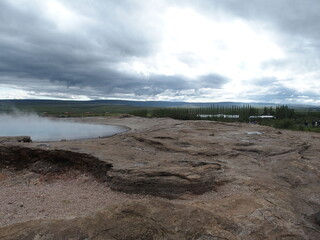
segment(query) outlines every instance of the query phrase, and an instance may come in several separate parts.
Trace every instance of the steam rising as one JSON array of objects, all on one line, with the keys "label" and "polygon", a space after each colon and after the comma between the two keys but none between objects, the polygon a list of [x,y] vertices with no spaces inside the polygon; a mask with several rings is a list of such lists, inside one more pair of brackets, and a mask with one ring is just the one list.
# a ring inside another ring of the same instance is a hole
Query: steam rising
[{"label": "steam rising", "polygon": [[106,125],[90,124],[82,123],[70,122],[59,120],[54,120],[33,115],[14,114],[10,115],[6,114],[0,114],[0,136],[30,136],[33,141],[58,141],[64,139],[68,140],[83,139],[110,136],[120,132],[124,132],[125,128],[117,126]]}]

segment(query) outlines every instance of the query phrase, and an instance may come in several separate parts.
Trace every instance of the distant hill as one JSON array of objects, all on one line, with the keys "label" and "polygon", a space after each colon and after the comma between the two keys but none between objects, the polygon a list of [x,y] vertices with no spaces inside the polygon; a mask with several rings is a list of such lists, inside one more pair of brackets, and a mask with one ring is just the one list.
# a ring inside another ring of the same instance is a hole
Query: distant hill
[{"label": "distant hill", "polygon": [[[213,105],[218,106],[238,106],[247,105],[264,107],[265,106],[275,106],[283,104],[265,103],[261,103],[253,102],[249,103],[241,102],[205,102],[201,103],[197,102],[181,102],[159,101],[139,101],[117,100],[102,100],[80,101],[75,101],[67,100],[69,101],[61,100],[34,100],[30,99],[22,100],[16,100],[0,100],[0,107],[4,105],[9,106],[27,106],[36,105],[41,106],[50,105],[61,106],[65,105],[82,106],[88,106],[115,105],[137,107],[146,107],[150,108],[155,107],[208,107]],[[312,105],[298,104],[284,104],[290,107],[295,108],[307,108],[320,109],[320,108]]]}]

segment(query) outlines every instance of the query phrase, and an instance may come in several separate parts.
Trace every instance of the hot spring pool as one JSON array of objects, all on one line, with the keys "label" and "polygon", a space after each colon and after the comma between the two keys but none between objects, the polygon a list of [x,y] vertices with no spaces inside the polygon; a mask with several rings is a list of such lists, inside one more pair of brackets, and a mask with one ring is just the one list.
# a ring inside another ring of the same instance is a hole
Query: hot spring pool
[{"label": "hot spring pool", "polygon": [[94,124],[73,122],[61,120],[54,120],[40,117],[32,115],[0,115],[0,136],[30,136],[33,141],[59,141],[64,139],[67,140],[86,139],[111,136],[115,134],[123,132],[127,130],[127,129],[123,127],[110,125]]}]

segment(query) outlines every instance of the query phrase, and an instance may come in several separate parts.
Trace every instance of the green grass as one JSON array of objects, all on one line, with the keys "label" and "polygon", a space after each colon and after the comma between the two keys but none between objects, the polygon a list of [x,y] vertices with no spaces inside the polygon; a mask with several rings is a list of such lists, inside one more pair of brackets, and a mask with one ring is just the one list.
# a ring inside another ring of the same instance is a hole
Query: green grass
[{"label": "green grass", "polygon": [[[227,122],[249,122],[249,116],[256,115],[267,114],[269,113],[264,113],[264,109],[260,108],[256,108],[248,105],[247,106],[237,107],[214,107],[214,106],[206,108],[155,108],[151,110],[142,109],[137,111],[133,111],[131,114],[144,117],[168,117],[181,120],[211,120]],[[279,106],[274,109],[273,115],[277,117],[277,119],[257,119],[258,123],[264,125],[271,126],[280,129],[284,129],[301,131],[320,132],[320,126],[316,127],[311,126],[312,121],[316,120],[319,121],[320,119],[320,111],[300,111],[296,114],[294,109],[291,109],[286,106]],[[197,116],[199,114],[221,114],[240,115],[240,118],[236,119],[216,117],[201,118]],[[308,127],[305,127],[305,121],[308,121],[309,125]]]},{"label": "green grass", "polygon": [[50,101],[46,102],[30,101],[20,102],[13,105],[9,104],[0,104],[0,112],[3,112],[7,113],[15,111],[26,113],[35,113],[42,116],[53,116],[57,117],[61,116],[66,117],[96,116],[114,115],[121,114],[127,114],[133,111],[139,110],[142,108],[124,105],[115,105],[117,104],[108,105],[99,103],[85,102],[55,102],[51,103]]},{"label": "green grass", "polygon": [[[72,117],[95,116],[110,116],[122,114],[130,114],[142,117],[168,117],[183,120],[211,120],[229,122],[249,122],[248,117],[252,115],[259,115],[263,114],[265,110],[260,107],[253,107],[249,105],[224,107],[217,106],[194,108],[175,108],[169,107],[165,108],[155,107],[151,107],[147,108],[143,107],[137,107],[120,104],[108,104],[100,102],[70,101],[18,101],[14,102],[14,105],[9,102],[3,103],[0,102],[0,113],[6,113],[14,111],[18,111],[26,113],[35,113],[41,116],[58,117]],[[320,126],[316,127],[311,127],[311,122],[315,120],[320,121],[320,110],[297,109],[296,111],[285,106],[280,106],[276,108],[273,108],[274,114],[277,118],[276,120],[266,119],[260,119],[258,124],[270,126],[280,129],[284,129],[316,132],[320,132]],[[215,117],[201,118],[197,116],[199,114],[221,114],[240,115],[240,119],[234,119]],[[305,127],[304,122],[308,120],[309,126]]]}]

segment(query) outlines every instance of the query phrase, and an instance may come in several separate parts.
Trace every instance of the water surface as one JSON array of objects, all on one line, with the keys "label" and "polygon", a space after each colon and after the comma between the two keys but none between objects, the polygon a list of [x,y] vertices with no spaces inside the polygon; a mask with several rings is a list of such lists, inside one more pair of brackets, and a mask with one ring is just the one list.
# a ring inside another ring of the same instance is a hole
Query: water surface
[{"label": "water surface", "polygon": [[56,120],[45,118],[40,117],[33,115],[0,115],[0,136],[30,136],[33,141],[50,141],[71,140],[104,137],[110,136],[118,133],[126,131],[127,129],[123,127],[110,125],[94,124],[73,122],[62,120]]}]

